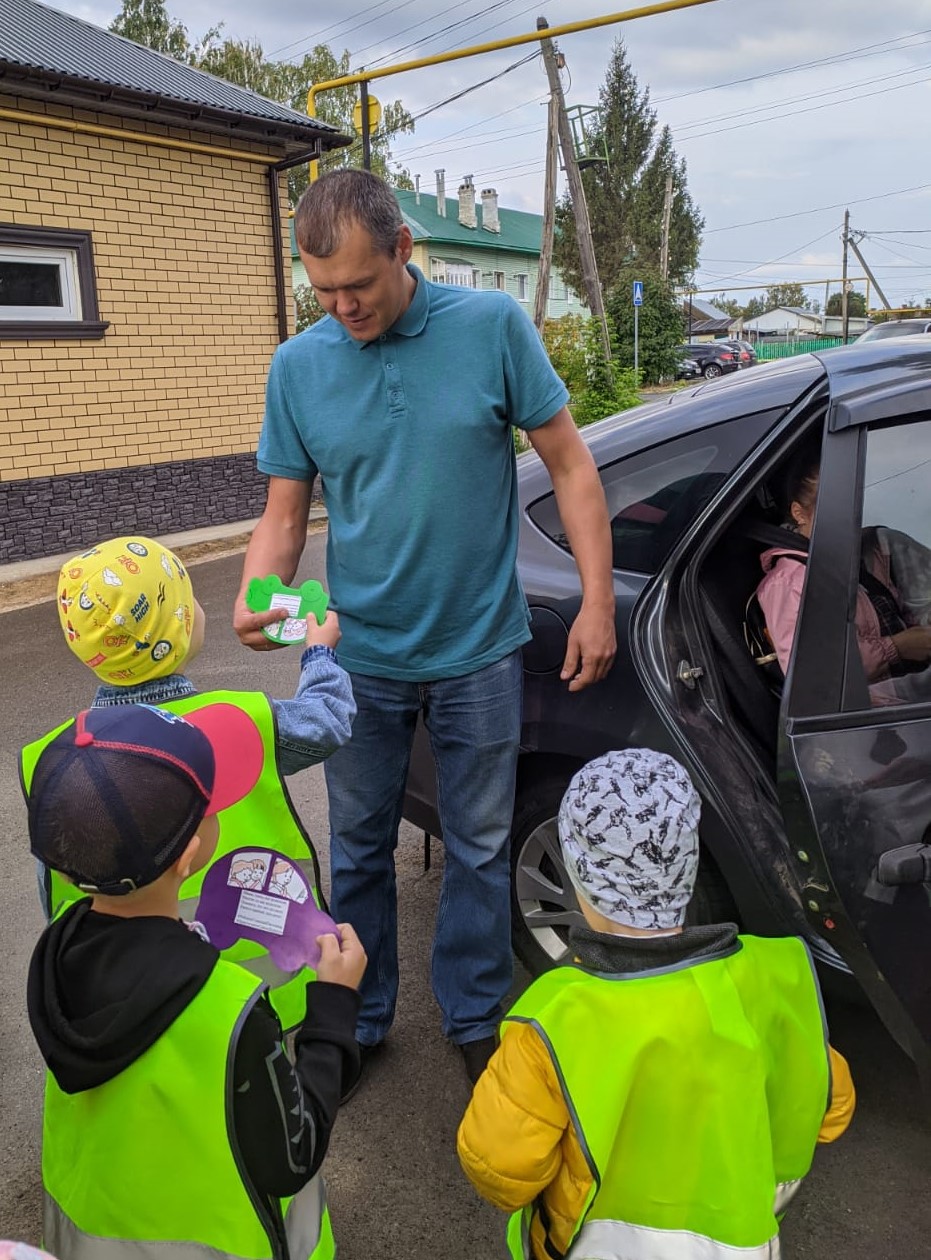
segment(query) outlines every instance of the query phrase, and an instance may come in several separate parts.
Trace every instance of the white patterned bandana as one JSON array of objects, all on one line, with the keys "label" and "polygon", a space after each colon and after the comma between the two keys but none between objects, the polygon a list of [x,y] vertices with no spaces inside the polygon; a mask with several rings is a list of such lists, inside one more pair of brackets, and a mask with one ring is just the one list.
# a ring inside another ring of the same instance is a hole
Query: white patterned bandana
[{"label": "white patterned bandana", "polygon": [[593,909],[615,923],[641,929],[668,930],[682,925],[694,887],[698,862],[698,827],[701,801],[685,769],[671,757],[646,748],[609,752],[587,763],[572,779],[562,801],[558,817],[558,831],[567,871],[575,889]]}]

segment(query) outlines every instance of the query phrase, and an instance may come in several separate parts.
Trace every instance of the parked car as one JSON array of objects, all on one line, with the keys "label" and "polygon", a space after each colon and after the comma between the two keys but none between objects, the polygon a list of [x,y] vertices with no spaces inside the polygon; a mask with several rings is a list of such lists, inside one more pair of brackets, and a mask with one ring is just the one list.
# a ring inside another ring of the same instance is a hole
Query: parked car
[{"label": "parked car", "polygon": [[685,380],[696,379],[702,375],[700,367],[695,359],[687,355],[683,355],[678,361],[676,375],[676,380],[685,379]]},{"label": "parked car", "polygon": [[758,360],[755,348],[750,341],[739,339],[727,339],[721,343],[732,348],[737,356],[739,368],[744,368],[755,366]]},{"label": "parked car", "polygon": [[925,318],[907,318],[909,319],[892,320],[879,323],[869,328],[855,339],[854,344],[910,335],[931,333],[931,319]]},{"label": "parked car", "polygon": [[738,357],[730,346],[723,342],[690,342],[681,347],[683,354],[693,359],[697,364],[702,375],[709,380],[737,370],[740,366]]},{"label": "parked car", "polygon": [[[856,978],[901,1044],[931,1070],[931,899],[931,670],[909,675],[912,699],[878,706],[872,700],[852,631],[862,526],[882,526],[915,543],[914,554],[931,558],[931,500],[925,483],[931,460],[931,344],[882,342],[798,356],[678,393],[582,430],[602,476],[611,515],[619,651],[611,673],[602,683],[574,695],[558,677],[580,596],[578,579],[546,469],[532,452],[518,460],[519,570],[530,608],[532,638],[525,648],[523,725],[512,829],[512,903],[514,949],[533,974],[565,958],[568,928],[581,920],[560,856],[556,826],[557,807],[571,776],[585,761],[614,747],[649,746],[671,753],[687,767],[702,795],[701,858],[691,922],[735,919],[748,933],[801,935],[826,973]],[[773,686],[744,643],[744,609],[761,576],[760,553],[784,534],[775,504],[787,465],[802,444],[821,434],[820,483],[800,617],[784,690]],[[416,735],[404,815],[428,834],[439,835],[434,767],[422,726]],[[931,620],[931,563],[913,565],[911,580],[922,620]]]}]

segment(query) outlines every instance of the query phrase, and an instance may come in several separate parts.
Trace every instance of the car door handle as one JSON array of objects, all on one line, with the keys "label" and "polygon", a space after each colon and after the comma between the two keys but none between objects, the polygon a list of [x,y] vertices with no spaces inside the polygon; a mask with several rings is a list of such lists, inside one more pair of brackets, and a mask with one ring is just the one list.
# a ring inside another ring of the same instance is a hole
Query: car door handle
[{"label": "car door handle", "polygon": [[918,843],[887,851],[880,856],[877,871],[878,882],[887,886],[898,886],[927,882],[931,882],[931,844]]}]

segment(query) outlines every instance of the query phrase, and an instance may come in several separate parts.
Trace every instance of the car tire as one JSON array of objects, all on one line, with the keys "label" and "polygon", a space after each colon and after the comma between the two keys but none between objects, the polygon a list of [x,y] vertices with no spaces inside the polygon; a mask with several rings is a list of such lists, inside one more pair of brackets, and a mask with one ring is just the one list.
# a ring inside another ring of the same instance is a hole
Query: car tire
[{"label": "car tire", "polygon": [[723,375],[723,371],[719,364],[710,361],[703,369],[703,375],[707,380],[715,379]]},{"label": "car tire", "polygon": [[[546,774],[519,785],[515,803],[511,839],[511,880],[512,944],[515,955],[533,977],[557,966],[568,958],[568,928],[585,924],[559,853],[557,826],[558,809],[573,770]],[[685,920],[688,926],[739,921],[738,912],[728,886],[709,853],[702,847],[695,889]]]},{"label": "car tire", "polygon": [[570,923],[583,924],[581,913],[577,910],[575,895],[559,855],[556,820],[561,800],[574,770],[570,768],[559,772],[554,771],[518,784],[511,834],[511,884],[512,944],[515,954],[533,977],[559,964],[568,956],[567,941]]}]

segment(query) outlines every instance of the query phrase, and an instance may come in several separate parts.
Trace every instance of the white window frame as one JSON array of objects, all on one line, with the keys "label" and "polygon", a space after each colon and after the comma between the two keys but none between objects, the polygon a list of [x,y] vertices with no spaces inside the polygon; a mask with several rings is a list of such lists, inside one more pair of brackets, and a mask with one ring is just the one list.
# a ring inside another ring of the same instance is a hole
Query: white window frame
[{"label": "white window frame", "polygon": [[476,271],[469,263],[446,262],[445,267],[446,277],[444,282],[455,287],[476,288]]},{"label": "white window frame", "polygon": [[529,274],[525,273],[517,273],[515,277],[517,288],[517,299],[522,302],[529,302]]},{"label": "white window frame", "polygon": [[57,267],[62,301],[59,306],[33,305],[16,306],[0,304],[0,322],[39,321],[79,322],[83,317],[79,278],[75,251],[66,249],[49,249],[40,247],[20,245],[0,245],[0,263],[27,263]]}]

